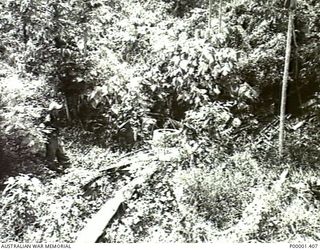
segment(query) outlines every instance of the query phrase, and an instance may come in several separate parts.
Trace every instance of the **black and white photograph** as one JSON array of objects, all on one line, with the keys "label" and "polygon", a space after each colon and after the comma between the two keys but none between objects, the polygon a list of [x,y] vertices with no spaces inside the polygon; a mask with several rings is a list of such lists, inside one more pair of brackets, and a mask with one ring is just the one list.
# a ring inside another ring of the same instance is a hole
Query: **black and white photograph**
[{"label": "black and white photograph", "polygon": [[217,244],[231,244],[237,246],[243,244],[261,245],[284,244],[287,249],[301,248],[318,249],[320,240],[320,1],[309,0],[0,0],[0,248],[70,248],[74,245],[109,247],[105,243],[139,243],[143,244],[174,243],[207,243],[213,247]]}]

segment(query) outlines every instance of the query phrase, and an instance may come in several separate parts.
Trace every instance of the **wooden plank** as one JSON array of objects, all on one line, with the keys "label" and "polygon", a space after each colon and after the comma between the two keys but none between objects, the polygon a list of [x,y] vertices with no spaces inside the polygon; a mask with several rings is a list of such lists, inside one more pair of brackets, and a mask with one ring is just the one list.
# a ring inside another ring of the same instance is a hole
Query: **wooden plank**
[{"label": "wooden plank", "polygon": [[[135,157],[130,157],[130,158],[124,161],[125,160],[120,160],[119,162],[112,164],[103,168],[93,177],[85,184],[83,185],[83,189],[85,190],[101,177],[105,176],[108,171],[114,169],[114,171],[121,170],[128,170],[128,171],[136,169],[146,162],[149,162],[158,159],[157,156],[151,155],[153,154],[147,153],[142,152]],[[140,164],[137,167],[137,163],[142,163]]]},{"label": "wooden plank", "polygon": [[127,185],[118,191],[117,191],[115,197],[107,201],[93,217],[89,220],[87,224],[79,233],[77,239],[75,243],[95,243],[100,236],[103,232],[106,226],[112,218],[117,211],[120,205],[125,201],[131,197],[134,191],[137,186],[142,184],[155,172],[156,168],[156,164],[149,164],[147,170],[143,171],[143,175],[133,180]]},{"label": "wooden plank", "polygon": [[85,227],[78,235],[77,239],[75,243],[95,243],[98,238],[102,233],[106,225],[106,221],[108,221],[111,219],[118,209],[119,205],[124,201],[124,197],[122,193],[118,193],[116,196],[104,204],[101,208],[98,213],[97,213],[90,219]]}]

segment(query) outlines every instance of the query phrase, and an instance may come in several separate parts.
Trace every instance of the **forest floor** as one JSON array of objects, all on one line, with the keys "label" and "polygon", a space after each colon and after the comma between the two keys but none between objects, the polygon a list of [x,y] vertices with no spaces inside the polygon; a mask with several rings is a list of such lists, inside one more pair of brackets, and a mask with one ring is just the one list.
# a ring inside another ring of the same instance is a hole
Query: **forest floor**
[{"label": "forest floor", "polygon": [[[20,230],[20,240],[26,242],[60,241],[68,242],[81,241],[79,232],[90,225],[90,218],[95,216],[108,201],[113,200],[124,187],[130,187],[124,199],[119,202],[115,210],[109,215],[104,214],[100,221],[104,222],[104,227],[98,234],[93,236],[94,241],[103,242],[278,242],[316,241],[320,239],[318,234],[320,206],[317,190],[318,186],[318,176],[316,168],[308,166],[276,163],[274,159],[254,156],[252,152],[243,148],[228,154],[222,153],[213,145],[206,147],[207,152],[187,154],[182,146],[171,160],[165,159],[150,144],[146,149],[129,152],[112,151],[92,144],[84,132],[66,128],[62,133],[66,151],[72,164],[63,174],[58,174],[46,168],[44,163],[37,160],[24,163],[24,168],[20,165],[12,175],[17,175],[19,170],[27,168],[28,172],[20,171],[15,182],[8,179],[1,206],[7,203],[17,207],[23,203],[26,208],[31,207],[33,212],[33,222],[21,227],[21,218],[10,223]],[[23,199],[12,195],[18,192],[17,186],[25,191],[30,200],[26,206]],[[132,186],[131,183],[142,177],[143,181]],[[55,225],[48,226],[49,221],[55,221]],[[14,237],[8,233],[7,237]]]}]

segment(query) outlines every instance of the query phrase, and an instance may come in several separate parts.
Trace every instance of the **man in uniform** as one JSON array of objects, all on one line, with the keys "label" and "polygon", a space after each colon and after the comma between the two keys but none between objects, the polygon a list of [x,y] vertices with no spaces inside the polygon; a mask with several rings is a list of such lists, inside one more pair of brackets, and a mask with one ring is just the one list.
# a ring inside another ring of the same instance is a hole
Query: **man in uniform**
[{"label": "man in uniform", "polygon": [[64,151],[61,141],[59,137],[60,135],[59,126],[60,128],[60,123],[58,115],[59,110],[64,106],[56,102],[52,102],[49,106],[48,110],[49,112],[45,119],[45,123],[47,130],[48,138],[46,146],[46,156],[48,163],[49,170],[50,169],[63,174],[64,169],[70,165],[69,158]]}]

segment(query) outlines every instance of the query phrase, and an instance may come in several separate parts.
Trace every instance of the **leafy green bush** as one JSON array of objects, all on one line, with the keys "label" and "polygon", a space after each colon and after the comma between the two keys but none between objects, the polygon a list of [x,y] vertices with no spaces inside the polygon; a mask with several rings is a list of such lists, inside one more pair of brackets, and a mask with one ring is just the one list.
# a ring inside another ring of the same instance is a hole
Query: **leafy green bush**
[{"label": "leafy green bush", "polygon": [[230,227],[236,223],[241,217],[242,210],[248,205],[253,196],[249,190],[260,183],[261,171],[257,163],[248,152],[243,152],[234,154],[229,161],[220,164],[206,169],[200,168],[195,168],[177,173],[176,179],[183,190],[180,202],[192,207],[196,208],[198,214],[210,221],[214,223],[216,228],[221,229],[225,229]]},{"label": "leafy green bush", "polygon": [[53,97],[54,95],[53,91],[43,78],[26,77],[24,78],[19,77],[18,72],[12,69],[10,69],[13,71],[0,80],[1,102],[2,107],[0,114],[2,120],[0,124],[0,127],[3,132],[2,135],[8,144],[4,149],[8,152],[19,152],[23,154],[37,154],[44,155],[45,138],[43,121],[45,116],[45,111],[49,104],[49,96]]},{"label": "leafy green bush", "polygon": [[[1,228],[0,235],[3,242],[8,242],[12,241],[29,243],[36,242],[40,243],[45,242],[73,242],[76,238],[78,231],[84,226],[84,221],[91,213],[96,211],[102,205],[103,201],[109,194],[110,188],[105,187],[109,184],[100,182],[99,187],[104,187],[105,192],[100,192],[98,197],[93,195],[84,197],[81,184],[86,178],[90,177],[87,170],[82,173],[80,169],[78,173],[71,173],[60,178],[39,181],[39,179],[30,175],[22,175],[15,177],[9,177],[6,187],[2,194],[0,205],[1,216],[0,221]],[[96,199],[92,201],[93,197]]]},{"label": "leafy green bush", "polygon": [[295,166],[299,167],[304,166],[307,168],[316,168],[320,158],[318,153],[320,148],[319,145],[319,133],[318,129],[319,125],[319,118],[317,116],[310,118],[306,117],[302,120],[296,119],[290,122],[290,126],[287,133],[287,148],[289,155]]},{"label": "leafy green bush", "polygon": [[232,107],[232,103],[223,103],[215,102],[201,107],[197,110],[188,111],[186,114],[186,118],[183,122],[186,127],[195,133],[207,137],[209,140],[213,138],[222,140],[227,142],[228,138],[233,130],[235,128],[241,125],[241,120],[237,118],[233,118],[233,115],[230,111],[230,107]]},{"label": "leafy green bush", "polygon": [[35,203],[37,198],[41,193],[43,186],[37,178],[33,178],[25,175],[26,176],[19,176],[15,179],[11,177],[8,179],[6,188],[3,192],[1,200],[1,219],[0,223],[1,227],[0,235],[3,242],[23,242],[24,238],[24,235],[28,233],[30,226],[34,224],[37,218],[37,209]]}]

